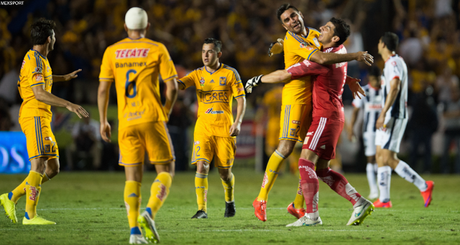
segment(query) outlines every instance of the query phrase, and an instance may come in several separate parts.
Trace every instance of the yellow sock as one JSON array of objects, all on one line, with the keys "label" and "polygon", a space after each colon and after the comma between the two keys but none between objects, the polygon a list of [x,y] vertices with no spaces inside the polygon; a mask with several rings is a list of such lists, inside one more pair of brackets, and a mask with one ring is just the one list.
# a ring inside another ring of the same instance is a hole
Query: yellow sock
[{"label": "yellow sock", "polygon": [[197,198],[198,210],[202,210],[207,213],[207,202],[208,182],[208,174],[206,174],[196,173],[195,178],[195,184],[196,194]]},{"label": "yellow sock", "polygon": [[266,200],[268,199],[268,195],[278,175],[278,173],[285,158],[285,157],[276,150],[275,151],[271,156],[267,165],[262,185],[257,200]]},{"label": "yellow sock", "polygon": [[298,186],[297,191],[294,202],[294,207],[297,209],[303,208],[305,200],[303,196],[302,190],[299,188],[301,188],[300,177],[300,173],[299,176],[299,182]]},{"label": "yellow sock", "polygon": [[140,210],[141,196],[141,183],[136,181],[126,181],[125,183],[124,194],[124,200],[127,212],[128,220],[130,228],[136,227],[138,226],[137,219],[139,215]]},{"label": "yellow sock", "polygon": [[156,214],[163,204],[167,197],[172,183],[172,179],[171,175],[167,172],[161,172],[157,177],[153,183],[151,187],[151,191],[149,201],[147,205],[147,209],[151,215],[153,220],[154,219]]},{"label": "yellow sock", "polygon": [[36,214],[36,207],[38,203],[41,187],[40,183],[41,183],[43,177],[40,173],[31,170],[28,176],[25,181],[27,199],[26,200],[26,206],[25,210],[26,212],[25,217],[29,219],[35,218]]},{"label": "yellow sock", "polygon": [[233,174],[232,175],[230,179],[231,180],[225,181],[222,179],[221,179],[223,187],[224,187],[225,195],[225,201],[228,202],[234,201],[234,188],[235,178]]},{"label": "yellow sock", "polygon": [[[27,176],[25,180],[12,191],[11,190],[12,195],[10,200],[14,202],[15,203],[17,203],[20,198],[21,197],[26,194],[26,184]],[[43,177],[41,183],[42,184],[49,180],[46,175],[43,175]]]}]

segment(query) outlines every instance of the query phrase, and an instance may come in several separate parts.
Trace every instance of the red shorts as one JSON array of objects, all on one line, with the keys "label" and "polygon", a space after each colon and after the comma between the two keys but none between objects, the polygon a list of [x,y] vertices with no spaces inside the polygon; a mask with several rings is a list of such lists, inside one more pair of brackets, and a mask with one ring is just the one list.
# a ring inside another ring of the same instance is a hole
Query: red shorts
[{"label": "red shorts", "polygon": [[332,120],[324,117],[318,117],[313,119],[312,123],[309,129],[303,144],[303,149],[308,149],[316,153],[321,159],[329,160],[335,158],[335,149],[344,125],[344,122],[336,120]]}]

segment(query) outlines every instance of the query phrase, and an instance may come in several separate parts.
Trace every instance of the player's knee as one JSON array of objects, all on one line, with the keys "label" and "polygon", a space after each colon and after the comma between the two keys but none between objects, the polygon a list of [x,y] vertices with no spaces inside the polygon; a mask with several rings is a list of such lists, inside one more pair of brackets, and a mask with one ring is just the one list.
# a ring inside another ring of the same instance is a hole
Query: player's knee
[{"label": "player's knee", "polygon": [[284,157],[288,157],[292,152],[294,148],[296,142],[292,141],[288,141],[282,140],[282,142],[281,140],[277,149],[277,151],[283,155]]},{"label": "player's knee", "polygon": [[208,165],[210,164],[205,161],[201,161],[197,162],[197,172],[203,174],[208,174],[210,166]]},{"label": "player's knee", "polygon": [[222,170],[220,172],[219,170],[220,178],[225,181],[229,181],[231,179],[232,175],[231,171],[227,169],[226,170]]}]

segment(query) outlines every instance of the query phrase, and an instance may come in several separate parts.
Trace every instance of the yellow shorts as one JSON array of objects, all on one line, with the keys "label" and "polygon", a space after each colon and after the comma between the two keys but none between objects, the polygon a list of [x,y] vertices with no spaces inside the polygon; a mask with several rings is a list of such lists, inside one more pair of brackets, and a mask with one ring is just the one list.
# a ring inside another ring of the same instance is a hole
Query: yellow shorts
[{"label": "yellow shorts", "polygon": [[293,105],[282,105],[281,117],[280,122],[280,131],[279,140],[286,140],[303,142],[310,126],[312,119],[312,105],[302,104],[295,104]]},{"label": "yellow shorts", "polygon": [[29,154],[29,160],[41,157],[44,157],[50,159],[59,157],[59,153],[58,146],[56,142],[55,137],[51,130],[51,120],[47,118],[43,117],[20,117],[19,122],[22,130],[26,137],[28,156]]},{"label": "yellow shorts", "polygon": [[230,169],[233,165],[236,148],[236,138],[228,137],[209,136],[203,135],[194,135],[194,142],[192,158],[192,164],[195,165],[199,161],[204,161],[210,163],[214,158],[214,166],[223,169]]},{"label": "yellow shorts", "polygon": [[135,166],[143,164],[146,150],[151,164],[169,164],[170,162],[175,160],[173,145],[165,122],[161,121],[157,122],[150,122],[133,125],[119,130],[118,143],[119,141],[120,154],[119,165],[126,166]]}]

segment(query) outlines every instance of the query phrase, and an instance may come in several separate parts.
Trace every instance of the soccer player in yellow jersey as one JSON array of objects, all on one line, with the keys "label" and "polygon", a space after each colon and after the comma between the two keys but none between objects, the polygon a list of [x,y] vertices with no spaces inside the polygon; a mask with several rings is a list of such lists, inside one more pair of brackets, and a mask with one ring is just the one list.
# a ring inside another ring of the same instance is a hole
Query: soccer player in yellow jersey
[{"label": "soccer player in yellow jersey", "polygon": [[[207,38],[202,47],[202,58],[204,66],[193,71],[185,77],[179,80],[179,88],[183,90],[191,86],[195,86],[199,105],[198,112],[198,118],[195,126],[192,164],[197,165],[197,170],[195,178],[195,184],[198,207],[198,212],[191,218],[207,218],[207,197],[209,165],[213,161],[219,172],[225,192],[226,207],[224,217],[232,217],[235,215],[234,190],[235,178],[231,171],[233,165],[236,146],[236,137],[240,132],[241,125],[245,110],[246,105],[245,92],[238,72],[233,68],[219,62],[219,59],[222,55],[222,45],[221,41],[211,38]],[[232,106],[233,98],[237,99],[237,116],[233,121]]]},{"label": "soccer player in yellow jersey", "polygon": [[41,184],[49,180],[59,173],[59,155],[58,146],[51,128],[51,121],[52,117],[51,106],[55,106],[66,107],[68,110],[77,114],[80,118],[89,116],[88,112],[80,106],[51,94],[51,89],[54,82],[65,81],[75,78],[80,70],[75,71],[66,75],[53,75],[47,56],[49,52],[53,50],[56,40],[54,31],[55,25],[54,21],[40,19],[32,24],[30,31],[33,47],[32,49],[28,51],[23,60],[18,83],[18,88],[20,95],[23,100],[19,113],[19,122],[22,130],[26,137],[28,155],[31,163],[31,169],[25,180],[11,192],[4,194],[0,196],[0,202],[3,206],[7,215],[13,223],[17,223],[15,206],[19,198],[24,195],[28,196],[26,200],[25,216],[23,219],[23,225],[44,225],[55,224],[55,222],[47,220],[37,215],[36,209],[41,191]]},{"label": "soccer player in yellow jersey", "polygon": [[[277,177],[282,163],[292,152],[297,141],[303,142],[306,134],[311,122],[312,102],[312,86],[310,76],[306,76],[300,79],[293,80],[285,85],[283,89],[280,134],[280,142],[277,149],[271,156],[267,165],[261,188],[258,196],[253,203],[256,217],[263,221],[267,221],[266,210],[266,203],[268,198],[268,194],[272,187]],[[283,4],[277,11],[277,16],[283,27],[287,30],[283,46],[284,50],[285,68],[287,68],[306,59],[321,64],[331,64],[345,62],[353,60],[362,61],[370,65],[373,61],[373,57],[366,52],[361,52],[345,54],[331,53],[325,53],[321,52],[322,45],[318,40],[320,32],[312,28],[306,28],[304,24],[302,13],[295,7],[289,4]],[[303,208],[304,199],[298,190],[293,203],[288,206],[288,212],[299,218],[303,215]]]},{"label": "soccer player in yellow jersey", "polygon": [[[174,173],[174,162],[175,158],[172,144],[166,124],[177,96],[177,74],[172,60],[165,46],[161,43],[145,38],[145,34],[150,26],[146,12],[142,8],[134,7],[126,11],[124,27],[129,37],[108,47],[104,54],[99,78],[100,82],[98,92],[98,106],[100,118],[100,131],[102,139],[110,143],[111,127],[107,120],[107,111],[110,88],[114,81],[117,94],[119,127],[118,128],[118,141],[120,149],[120,155],[119,164],[125,168],[126,179],[124,191],[124,197],[130,230],[130,244],[155,243],[159,242],[159,236],[154,223],[155,216],[168,195]],[[139,215],[141,199],[141,185],[143,174],[143,164],[145,151],[147,151],[150,163],[155,165],[157,177],[151,186],[150,197],[145,211]],[[159,78],[160,74],[166,85],[166,97],[165,104],[161,105]]]}]

